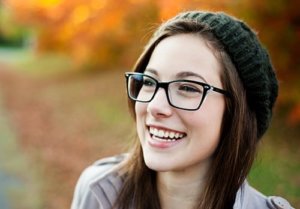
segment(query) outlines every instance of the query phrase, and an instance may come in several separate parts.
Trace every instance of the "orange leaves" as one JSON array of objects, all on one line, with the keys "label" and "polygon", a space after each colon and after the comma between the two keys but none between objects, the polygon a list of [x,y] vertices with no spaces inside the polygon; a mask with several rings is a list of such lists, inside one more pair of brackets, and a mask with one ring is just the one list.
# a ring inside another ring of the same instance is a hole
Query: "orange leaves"
[{"label": "orange leaves", "polygon": [[[271,0],[261,1],[242,0],[244,1],[218,0],[113,0],[28,0],[24,1],[18,0],[6,0],[5,3],[13,12],[16,18],[22,23],[39,28],[38,40],[41,40],[37,44],[40,49],[46,50],[50,47],[52,49],[63,50],[75,56],[76,60],[88,61],[92,57],[97,57],[97,54],[115,57],[119,56],[126,56],[119,52],[136,44],[137,38],[139,42],[153,23],[158,23],[172,16],[181,11],[201,9],[199,10],[223,10],[236,15],[243,19],[260,32],[260,36],[265,44],[269,48],[274,59],[281,72],[292,72],[283,68],[291,68],[291,66],[298,66],[293,64],[297,58],[299,53],[299,47],[295,47],[299,41],[299,28],[298,23],[299,15],[297,8],[299,3],[294,3],[275,2]],[[109,46],[108,43],[112,43],[115,46]],[[118,63],[118,59],[113,63]],[[119,51],[115,49],[119,47]],[[108,63],[101,63],[104,65]]]},{"label": "orange leaves", "polygon": [[165,20],[177,14],[178,12],[190,10],[198,10],[196,9],[203,10],[222,10],[227,8],[227,10],[232,3],[230,0],[210,0],[209,2],[206,0],[175,0],[177,1],[171,0],[156,0],[157,4],[159,8],[160,16],[162,20]]},{"label": "orange leaves", "polygon": [[91,12],[88,6],[86,5],[81,5],[77,7],[75,7],[70,16],[70,23],[76,25],[78,25],[86,21],[89,17],[91,13]]},{"label": "orange leaves", "polygon": [[294,125],[300,124],[300,103],[299,103],[293,107],[288,116],[288,123],[293,126],[296,126]]},{"label": "orange leaves", "polygon": [[28,23],[30,24],[38,22],[48,21],[56,18],[59,11],[58,8],[62,0],[28,0],[24,1],[16,0],[6,0],[5,2],[8,7],[14,12],[14,14],[19,21],[23,23]]},{"label": "orange leaves", "polygon": [[188,4],[188,0],[177,0],[175,5],[174,0],[160,0],[162,1],[157,1],[157,3],[161,9],[160,12],[160,17],[164,20],[165,20],[173,16],[180,11],[181,11],[182,8],[184,8],[184,6]]},{"label": "orange leaves", "polygon": [[30,26],[39,27],[36,47],[40,50],[58,50],[67,52],[72,56],[76,62],[83,64],[92,62],[96,65],[108,66],[113,62],[115,66],[121,65],[120,61],[131,57],[127,54],[122,54],[121,51],[125,51],[134,40],[140,38],[151,23],[158,22],[162,19],[166,19],[183,10],[194,9],[198,6],[203,5],[207,5],[207,1],[201,0],[118,0],[111,1],[107,0],[29,0],[25,1],[15,0],[7,0],[7,4],[14,13],[16,18],[21,22]]}]

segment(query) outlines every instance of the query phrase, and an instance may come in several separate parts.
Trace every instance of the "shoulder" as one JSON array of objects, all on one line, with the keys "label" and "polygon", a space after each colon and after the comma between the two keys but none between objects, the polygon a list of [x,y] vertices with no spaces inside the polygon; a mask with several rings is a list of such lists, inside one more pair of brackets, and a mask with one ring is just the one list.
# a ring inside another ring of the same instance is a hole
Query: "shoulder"
[{"label": "shoulder", "polygon": [[236,201],[234,207],[234,209],[258,209],[256,208],[265,209],[293,209],[293,208],[286,199],[276,196],[266,196],[261,193],[252,187],[246,182],[245,182],[240,189],[237,194]]},{"label": "shoulder", "polygon": [[125,159],[126,155],[127,154],[124,154],[120,155],[104,158],[97,161],[85,169],[80,176],[76,186],[80,187],[80,190],[85,190],[89,188],[92,183],[99,180],[103,178],[112,172],[116,167],[118,165]]},{"label": "shoulder", "polygon": [[74,192],[71,209],[85,209],[104,208],[100,205],[99,198],[96,196],[100,194],[97,191],[100,184],[100,186],[108,180],[114,184],[120,184],[117,180],[116,175],[114,175],[116,169],[119,164],[126,158],[127,154],[123,154],[121,155],[115,156],[102,159],[97,161],[85,169],[80,176],[77,182]]}]

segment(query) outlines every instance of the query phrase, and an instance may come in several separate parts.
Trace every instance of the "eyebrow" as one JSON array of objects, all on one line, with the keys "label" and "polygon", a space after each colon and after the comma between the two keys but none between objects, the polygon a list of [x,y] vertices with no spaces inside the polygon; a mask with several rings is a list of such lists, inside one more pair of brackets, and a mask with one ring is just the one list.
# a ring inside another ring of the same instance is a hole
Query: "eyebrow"
[{"label": "eyebrow", "polygon": [[[189,71],[182,71],[184,72],[180,72],[176,74],[176,78],[178,79],[186,77],[195,77],[199,78],[207,83],[206,79],[202,76],[199,74]],[[147,72],[151,73],[153,74],[157,76],[158,76],[158,74],[156,70],[151,68],[148,68],[144,71]]]},{"label": "eyebrow", "polygon": [[151,73],[157,76],[158,74],[156,70],[151,68],[146,68],[148,69],[145,69],[144,73],[147,72]]},{"label": "eyebrow", "polygon": [[204,77],[199,74],[189,71],[184,71],[182,72],[181,72],[177,74],[176,73],[176,78],[192,77],[196,77],[199,78],[207,83],[207,82]]}]

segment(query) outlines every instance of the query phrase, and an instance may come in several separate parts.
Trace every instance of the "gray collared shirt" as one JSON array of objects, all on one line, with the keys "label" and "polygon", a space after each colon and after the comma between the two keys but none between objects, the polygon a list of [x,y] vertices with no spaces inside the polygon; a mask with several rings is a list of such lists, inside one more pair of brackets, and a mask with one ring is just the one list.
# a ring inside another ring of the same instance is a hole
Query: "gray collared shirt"
[{"label": "gray collared shirt", "polygon": [[[73,199],[71,206],[71,209],[111,209],[115,201],[122,184],[121,178],[115,170],[116,166],[123,160],[125,155],[121,155],[103,159],[98,161],[84,170],[79,179],[76,186]],[[233,209],[293,209],[287,201],[280,197],[273,196],[267,197],[256,190],[245,181],[237,193]]]}]

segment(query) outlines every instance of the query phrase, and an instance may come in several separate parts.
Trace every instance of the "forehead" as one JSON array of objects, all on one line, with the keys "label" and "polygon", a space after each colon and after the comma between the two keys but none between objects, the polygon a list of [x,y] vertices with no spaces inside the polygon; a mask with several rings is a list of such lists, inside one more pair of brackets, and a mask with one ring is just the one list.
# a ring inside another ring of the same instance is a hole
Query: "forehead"
[{"label": "forehead", "polygon": [[183,71],[187,72],[191,72],[199,74],[204,77],[209,81],[219,81],[222,68],[220,63],[212,50],[207,44],[205,40],[198,35],[192,34],[180,34],[163,39],[156,47],[153,52],[151,56],[148,64],[146,69],[154,69],[160,77],[164,78],[169,79],[173,77],[177,74]]}]

